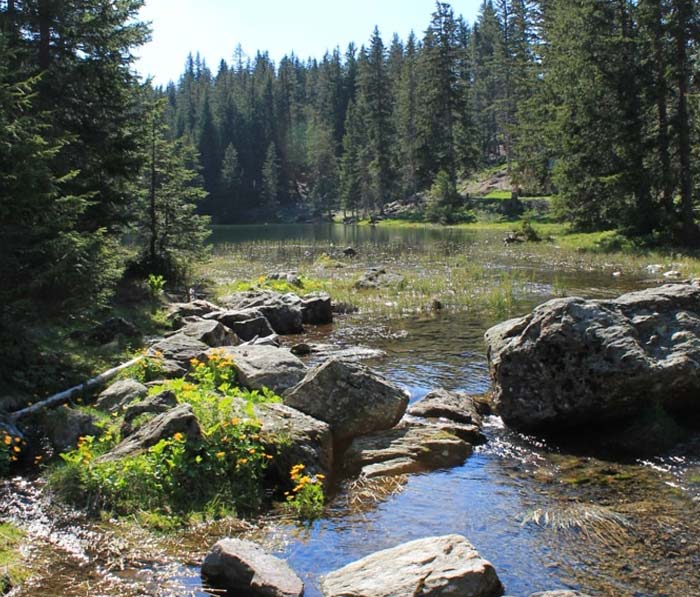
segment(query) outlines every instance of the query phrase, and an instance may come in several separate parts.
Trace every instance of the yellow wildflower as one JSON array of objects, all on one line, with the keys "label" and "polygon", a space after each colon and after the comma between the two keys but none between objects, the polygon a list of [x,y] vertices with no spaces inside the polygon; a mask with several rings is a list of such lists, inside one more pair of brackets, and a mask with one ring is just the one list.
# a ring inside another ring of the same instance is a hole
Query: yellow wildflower
[{"label": "yellow wildflower", "polygon": [[6,435],[4,439],[5,446],[6,445],[10,445],[12,442],[12,438],[8,435]]},{"label": "yellow wildflower", "polygon": [[194,357],[190,359],[190,364],[194,367],[196,367],[201,362],[195,357]]},{"label": "yellow wildflower", "polygon": [[255,454],[255,448],[249,448],[248,451],[249,454]]},{"label": "yellow wildflower", "polygon": [[317,479],[321,480],[325,479],[325,475],[321,474],[317,474],[316,477]]},{"label": "yellow wildflower", "polygon": [[226,455],[225,452],[221,451],[216,453],[216,457],[220,459],[223,459],[225,456]]},{"label": "yellow wildflower", "polygon": [[14,446],[13,448],[14,452],[18,453],[21,452],[21,448],[18,446]]},{"label": "yellow wildflower", "polygon": [[176,441],[180,442],[184,440],[184,436],[181,432],[177,432],[173,435],[173,439]]},{"label": "yellow wildflower", "polygon": [[240,465],[245,464],[248,462],[248,459],[246,458],[241,458],[236,462]]},{"label": "yellow wildflower", "polygon": [[239,424],[241,422],[239,418],[234,417],[234,418],[231,419],[231,424],[235,426]]}]

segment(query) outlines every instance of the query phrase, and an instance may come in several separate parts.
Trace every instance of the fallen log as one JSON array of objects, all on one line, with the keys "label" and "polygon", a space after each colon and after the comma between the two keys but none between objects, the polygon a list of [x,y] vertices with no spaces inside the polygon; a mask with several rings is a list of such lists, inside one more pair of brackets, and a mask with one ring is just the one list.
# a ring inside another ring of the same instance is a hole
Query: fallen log
[{"label": "fallen log", "polygon": [[65,403],[78,396],[85,394],[103,386],[120,372],[134,365],[143,359],[143,354],[106,371],[80,384],[58,393],[18,411],[9,414],[6,418],[9,423],[14,423],[20,419],[35,413],[43,409],[55,407]]}]

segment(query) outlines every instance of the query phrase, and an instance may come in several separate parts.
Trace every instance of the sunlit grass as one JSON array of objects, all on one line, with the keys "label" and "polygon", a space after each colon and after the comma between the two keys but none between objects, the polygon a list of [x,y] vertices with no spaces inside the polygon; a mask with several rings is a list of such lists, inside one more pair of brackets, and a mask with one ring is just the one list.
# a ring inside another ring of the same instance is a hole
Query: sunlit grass
[{"label": "sunlit grass", "polygon": [[4,594],[14,587],[22,583],[28,576],[28,572],[23,563],[23,558],[19,551],[19,547],[24,535],[18,528],[11,524],[7,523],[0,523],[0,594]]}]

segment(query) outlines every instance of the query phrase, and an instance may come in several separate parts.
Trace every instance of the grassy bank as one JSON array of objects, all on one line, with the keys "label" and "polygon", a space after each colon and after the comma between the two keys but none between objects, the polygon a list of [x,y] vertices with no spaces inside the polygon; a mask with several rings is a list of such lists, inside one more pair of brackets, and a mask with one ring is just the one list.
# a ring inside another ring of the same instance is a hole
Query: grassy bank
[{"label": "grassy bank", "polygon": [[22,555],[19,550],[20,544],[24,536],[21,530],[9,523],[0,523],[0,594],[4,594],[14,587],[22,583],[28,576],[28,571],[24,564]]}]

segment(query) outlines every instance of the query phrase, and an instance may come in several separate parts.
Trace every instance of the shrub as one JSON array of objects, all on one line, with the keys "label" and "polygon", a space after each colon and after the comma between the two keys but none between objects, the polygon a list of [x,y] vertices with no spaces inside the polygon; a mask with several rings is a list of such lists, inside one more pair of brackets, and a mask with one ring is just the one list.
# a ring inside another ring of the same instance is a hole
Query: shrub
[{"label": "shrub", "polygon": [[305,520],[314,520],[322,515],[325,498],[323,490],[323,483],[324,475],[318,474],[312,476],[304,473],[305,466],[302,464],[297,464],[290,469],[290,478],[294,485],[293,489],[285,494],[287,498],[287,503],[299,518]]}]

